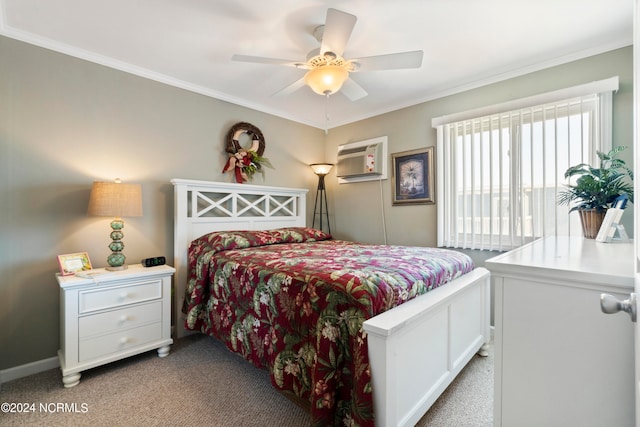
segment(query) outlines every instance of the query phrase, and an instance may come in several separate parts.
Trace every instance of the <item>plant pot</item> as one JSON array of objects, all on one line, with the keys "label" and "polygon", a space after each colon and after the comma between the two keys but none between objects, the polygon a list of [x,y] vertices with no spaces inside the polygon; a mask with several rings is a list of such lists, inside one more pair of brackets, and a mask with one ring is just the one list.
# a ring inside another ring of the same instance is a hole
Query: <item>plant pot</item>
[{"label": "plant pot", "polygon": [[606,214],[606,210],[588,209],[582,209],[578,211],[580,216],[583,232],[584,238],[595,239],[597,235],[602,224]]}]

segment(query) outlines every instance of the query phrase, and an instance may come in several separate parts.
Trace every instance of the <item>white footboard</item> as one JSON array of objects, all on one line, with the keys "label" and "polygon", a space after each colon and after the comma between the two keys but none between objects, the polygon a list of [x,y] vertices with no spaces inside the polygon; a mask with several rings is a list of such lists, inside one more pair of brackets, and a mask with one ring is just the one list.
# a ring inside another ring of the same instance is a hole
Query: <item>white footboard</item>
[{"label": "white footboard", "polygon": [[368,335],[368,344],[371,367],[376,425],[381,427],[402,426],[413,426],[426,412],[462,369],[490,338],[490,287],[489,272],[483,268],[476,269],[450,283],[369,320],[364,323],[364,328]]}]

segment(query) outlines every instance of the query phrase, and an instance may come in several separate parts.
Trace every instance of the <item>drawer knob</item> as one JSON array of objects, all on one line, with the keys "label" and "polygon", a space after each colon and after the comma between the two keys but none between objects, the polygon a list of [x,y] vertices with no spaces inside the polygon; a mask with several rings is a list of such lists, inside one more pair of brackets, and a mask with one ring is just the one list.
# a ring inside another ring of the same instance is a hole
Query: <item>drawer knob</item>
[{"label": "drawer knob", "polygon": [[128,321],[132,320],[130,316],[126,315],[122,315],[119,320],[120,320],[120,323],[124,323]]},{"label": "drawer knob", "polygon": [[129,343],[130,341],[130,339],[126,337],[122,337],[121,339],[120,337],[120,344],[124,345],[125,344]]},{"label": "drawer knob", "polygon": [[622,311],[627,312],[631,317],[631,322],[636,322],[637,314],[637,308],[636,293],[631,293],[629,299],[621,301],[615,297],[611,295],[602,293],[600,299],[601,309],[603,313],[610,314],[616,313]]},{"label": "drawer knob", "polygon": [[133,297],[133,294],[127,293],[124,293],[120,294],[120,300],[123,301],[129,299]]}]

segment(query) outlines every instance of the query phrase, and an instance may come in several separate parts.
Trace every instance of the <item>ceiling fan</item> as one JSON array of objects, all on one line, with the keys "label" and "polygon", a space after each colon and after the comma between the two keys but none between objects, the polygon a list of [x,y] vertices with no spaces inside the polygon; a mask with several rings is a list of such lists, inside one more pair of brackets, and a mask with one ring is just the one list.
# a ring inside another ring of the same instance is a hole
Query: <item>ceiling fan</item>
[{"label": "ceiling fan", "polygon": [[353,72],[397,69],[418,68],[422,65],[423,52],[422,50],[350,59],[346,59],[342,56],[349,38],[357,20],[357,16],[331,8],[327,10],[326,23],[315,28],[313,35],[321,43],[320,47],[309,52],[306,61],[299,61],[243,55],[232,55],[232,61],[290,66],[301,69],[307,70],[305,76],[273,95],[278,96],[287,95],[307,85],[315,92],[322,95],[328,96],[340,91],[348,98],[353,101],[367,96],[367,92],[348,75]]}]

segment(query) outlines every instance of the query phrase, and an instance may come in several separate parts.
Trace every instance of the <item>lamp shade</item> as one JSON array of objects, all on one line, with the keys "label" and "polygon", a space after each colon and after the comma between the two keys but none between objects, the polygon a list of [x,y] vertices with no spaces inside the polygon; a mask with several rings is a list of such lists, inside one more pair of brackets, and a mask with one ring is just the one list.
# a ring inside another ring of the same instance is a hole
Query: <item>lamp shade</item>
[{"label": "lamp shade", "polygon": [[316,175],[323,176],[328,174],[332,168],[334,164],[326,163],[314,163],[316,164],[311,164],[309,165],[313,170]]},{"label": "lamp shade", "polygon": [[348,71],[343,67],[335,65],[324,65],[312,69],[307,72],[304,77],[305,82],[315,93],[322,95],[330,95],[338,92],[348,77]]},{"label": "lamp shade", "polygon": [[137,217],[142,216],[142,207],[141,184],[125,184],[117,182],[94,182],[92,187],[88,210],[89,215],[116,217]]}]

